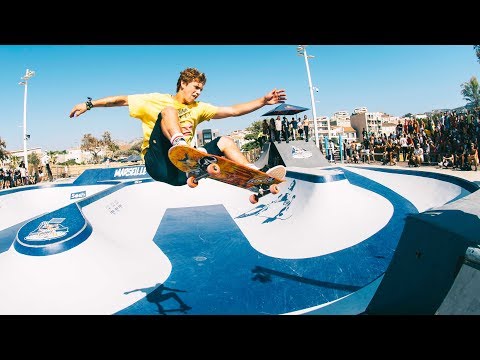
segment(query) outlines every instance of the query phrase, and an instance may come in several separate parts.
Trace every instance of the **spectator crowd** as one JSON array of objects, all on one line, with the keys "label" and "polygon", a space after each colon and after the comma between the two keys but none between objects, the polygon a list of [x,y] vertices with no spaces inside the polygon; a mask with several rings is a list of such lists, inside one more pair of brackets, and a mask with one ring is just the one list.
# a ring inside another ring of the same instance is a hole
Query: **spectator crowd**
[{"label": "spectator crowd", "polygon": [[479,111],[467,110],[463,112],[449,111],[433,113],[423,119],[410,118],[403,121],[399,120],[394,132],[389,135],[369,133],[363,128],[362,135],[362,141],[359,145],[354,143],[348,144],[346,140],[343,145],[344,157],[347,161],[357,163],[361,160],[367,162],[376,161],[375,156],[379,154],[382,164],[396,165],[397,161],[407,161],[409,166],[419,166],[423,164],[436,165],[442,167],[463,170],[471,170],[472,166],[476,172],[479,163],[478,154],[478,145],[480,141],[480,132]]}]

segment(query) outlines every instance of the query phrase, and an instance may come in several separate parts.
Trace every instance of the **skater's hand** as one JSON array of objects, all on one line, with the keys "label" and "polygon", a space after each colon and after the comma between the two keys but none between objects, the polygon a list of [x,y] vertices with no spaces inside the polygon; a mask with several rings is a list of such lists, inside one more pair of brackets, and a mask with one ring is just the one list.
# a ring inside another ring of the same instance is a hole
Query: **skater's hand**
[{"label": "skater's hand", "polygon": [[70,118],[77,117],[87,111],[87,107],[85,103],[79,103],[73,107],[69,115]]},{"label": "skater's hand", "polygon": [[272,90],[272,91],[265,95],[264,100],[265,100],[265,104],[271,105],[279,103],[284,103],[286,99],[286,93],[284,89],[279,90],[275,89]]}]

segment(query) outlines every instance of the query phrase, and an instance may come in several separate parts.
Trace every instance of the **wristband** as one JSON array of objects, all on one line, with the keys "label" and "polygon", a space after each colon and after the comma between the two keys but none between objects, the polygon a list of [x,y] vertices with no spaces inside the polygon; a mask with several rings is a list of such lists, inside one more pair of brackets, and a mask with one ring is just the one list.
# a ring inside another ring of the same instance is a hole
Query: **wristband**
[{"label": "wristband", "polygon": [[94,107],[91,101],[92,99],[91,97],[87,97],[87,101],[85,103],[87,111],[88,110],[89,110]]}]

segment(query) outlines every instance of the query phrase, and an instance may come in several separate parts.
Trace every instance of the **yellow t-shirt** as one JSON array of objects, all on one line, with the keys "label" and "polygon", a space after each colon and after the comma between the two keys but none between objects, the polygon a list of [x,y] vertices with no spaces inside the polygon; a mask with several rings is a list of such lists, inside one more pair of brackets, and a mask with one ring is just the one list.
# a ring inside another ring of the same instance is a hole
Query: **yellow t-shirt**
[{"label": "yellow t-shirt", "polygon": [[192,135],[184,138],[190,145],[196,128],[199,123],[210,120],[217,113],[218,107],[205,102],[197,102],[187,105],[177,102],[171,94],[150,93],[146,94],[137,94],[128,96],[128,103],[130,116],[141,120],[143,133],[142,156],[145,154],[149,144],[149,140],[159,114],[166,106],[172,106],[177,109],[179,114],[180,126],[192,125]]}]

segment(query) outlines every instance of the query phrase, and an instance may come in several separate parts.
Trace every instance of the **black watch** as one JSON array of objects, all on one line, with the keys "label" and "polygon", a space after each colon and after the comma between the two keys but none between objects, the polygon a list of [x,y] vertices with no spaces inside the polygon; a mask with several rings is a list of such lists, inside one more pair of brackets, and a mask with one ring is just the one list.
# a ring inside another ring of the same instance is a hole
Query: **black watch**
[{"label": "black watch", "polygon": [[87,97],[87,101],[85,102],[86,106],[86,109],[89,110],[94,107],[91,101],[92,99],[91,97]]}]

